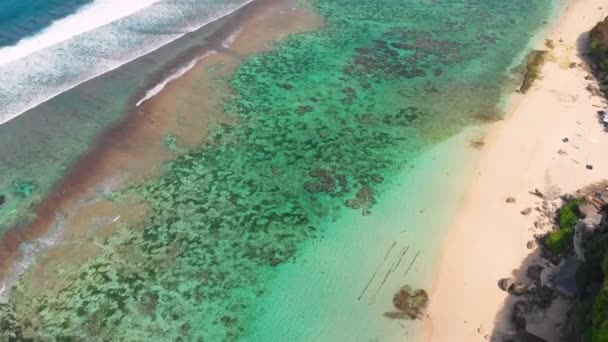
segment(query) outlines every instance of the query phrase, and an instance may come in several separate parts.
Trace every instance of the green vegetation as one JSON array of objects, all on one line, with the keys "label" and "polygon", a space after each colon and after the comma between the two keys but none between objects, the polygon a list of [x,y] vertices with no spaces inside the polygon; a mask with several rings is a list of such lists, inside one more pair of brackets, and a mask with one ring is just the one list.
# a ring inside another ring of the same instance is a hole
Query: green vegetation
[{"label": "green vegetation", "polygon": [[608,239],[608,234],[590,236],[585,243],[585,256],[587,260],[588,270],[588,281],[592,283],[601,283],[599,289],[589,295],[588,298],[578,303],[577,314],[583,337],[585,342],[601,342],[608,341],[608,283],[605,276],[608,271]]},{"label": "green vegetation", "polygon": [[599,68],[604,71],[608,71],[608,17],[602,21],[597,24],[590,32],[590,49],[591,55],[594,60]]},{"label": "green vegetation", "polygon": [[574,228],[576,224],[581,216],[578,206],[582,203],[582,199],[574,199],[561,208],[559,216],[559,230],[556,231],[549,234],[547,241],[547,245],[552,252],[560,254],[572,246],[572,242],[574,234]]}]

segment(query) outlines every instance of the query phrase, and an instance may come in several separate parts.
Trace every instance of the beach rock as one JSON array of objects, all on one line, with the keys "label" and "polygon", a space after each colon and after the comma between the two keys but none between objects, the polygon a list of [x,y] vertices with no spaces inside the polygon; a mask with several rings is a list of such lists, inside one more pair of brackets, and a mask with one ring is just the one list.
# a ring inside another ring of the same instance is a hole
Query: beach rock
[{"label": "beach rock", "polygon": [[515,284],[515,280],[511,278],[503,278],[498,281],[498,285],[501,290],[505,291],[509,291],[514,284]]},{"label": "beach rock", "polygon": [[536,188],[532,194],[540,198],[544,198],[544,194],[538,189]]},{"label": "beach rock", "polygon": [[531,240],[527,242],[526,245],[527,249],[533,249],[535,246],[535,241]]},{"label": "beach rock", "polygon": [[530,215],[528,214],[532,213],[532,211],[533,209],[529,207],[521,211],[521,214],[524,215]]},{"label": "beach rock", "polygon": [[507,203],[515,203],[516,201],[517,200],[513,197],[508,197],[506,200]]}]

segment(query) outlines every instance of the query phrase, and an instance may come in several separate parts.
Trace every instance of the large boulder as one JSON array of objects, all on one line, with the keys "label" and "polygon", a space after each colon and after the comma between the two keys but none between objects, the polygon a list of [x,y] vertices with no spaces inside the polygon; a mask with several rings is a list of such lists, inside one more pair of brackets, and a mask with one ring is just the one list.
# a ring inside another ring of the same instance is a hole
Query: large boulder
[{"label": "large boulder", "polygon": [[515,280],[512,278],[503,278],[498,281],[498,285],[501,290],[505,291],[509,291],[515,283]]}]

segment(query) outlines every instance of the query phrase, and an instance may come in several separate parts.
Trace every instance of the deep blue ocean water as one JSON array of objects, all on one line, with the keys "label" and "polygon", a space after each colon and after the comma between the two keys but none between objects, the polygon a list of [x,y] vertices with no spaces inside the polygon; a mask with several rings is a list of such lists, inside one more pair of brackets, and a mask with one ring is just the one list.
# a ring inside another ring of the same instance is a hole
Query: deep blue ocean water
[{"label": "deep blue ocean water", "polygon": [[93,2],[93,0],[4,0],[0,2],[0,46],[6,46],[13,45],[22,39],[34,35],[50,25],[52,22],[74,13],[82,6]]}]

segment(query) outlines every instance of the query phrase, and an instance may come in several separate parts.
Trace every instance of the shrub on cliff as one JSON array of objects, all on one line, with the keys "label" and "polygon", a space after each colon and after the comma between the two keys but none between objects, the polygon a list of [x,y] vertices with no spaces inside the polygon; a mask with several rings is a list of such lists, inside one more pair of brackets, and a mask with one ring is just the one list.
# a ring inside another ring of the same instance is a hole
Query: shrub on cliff
[{"label": "shrub on cliff", "polygon": [[586,332],[586,341],[595,342],[608,342],[608,285],[605,280],[601,289],[594,300],[591,315],[591,326]]},{"label": "shrub on cliff", "polygon": [[604,20],[596,24],[594,28],[590,32],[590,49],[591,55],[594,60],[600,69],[604,71],[608,71],[608,16]]},{"label": "shrub on cliff", "polygon": [[562,207],[559,214],[559,230],[550,233],[547,239],[547,245],[549,249],[555,253],[562,253],[572,246],[572,242],[574,234],[574,228],[582,214],[580,212],[577,207],[582,203],[582,199],[574,199]]}]

